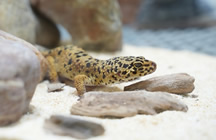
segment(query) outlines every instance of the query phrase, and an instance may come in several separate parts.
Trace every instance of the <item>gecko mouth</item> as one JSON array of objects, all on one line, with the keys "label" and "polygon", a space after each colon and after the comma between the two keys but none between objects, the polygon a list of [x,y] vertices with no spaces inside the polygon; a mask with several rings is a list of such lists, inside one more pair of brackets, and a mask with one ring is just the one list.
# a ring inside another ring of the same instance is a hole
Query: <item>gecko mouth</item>
[{"label": "gecko mouth", "polygon": [[152,66],[153,68],[152,72],[154,72],[157,68],[157,66],[155,62],[152,62]]}]

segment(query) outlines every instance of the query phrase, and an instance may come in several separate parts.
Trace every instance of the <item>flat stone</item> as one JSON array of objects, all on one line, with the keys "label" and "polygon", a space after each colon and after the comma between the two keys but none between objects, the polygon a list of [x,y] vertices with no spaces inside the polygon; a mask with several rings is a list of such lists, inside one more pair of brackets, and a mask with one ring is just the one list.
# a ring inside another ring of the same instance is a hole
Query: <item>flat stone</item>
[{"label": "flat stone", "polygon": [[0,126],[10,124],[17,121],[23,114],[27,112],[29,104],[34,93],[36,86],[40,79],[40,61],[34,51],[27,45],[21,41],[17,40],[10,35],[0,31],[0,69]]},{"label": "flat stone", "polygon": [[78,103],[72,106],[71,110],[71,114],[95,117],[102,117],[106,116],[110,117],[126,117],[133,116],[137,114],[144,114],[153,115],[167,110],[171,110],[182,111],[186,112],[188,108],[187,107],[184,103],[182,103],[170,95],[166,93],[159,92],[157,93],[153,93],[145,91],[129,91],[127,92],[89,92],[84,94],[80,99]]},{"label": "flat stone", "polygon": [[45,120],[44,128],[49,131],[53,132],[54,134],[61,135],[69,136],[80,139],[85,139],[101,135],[103,135],[105,130],[103,126],[99,124],[92,122],[76,118],[71,116],[71,117],[64,116],[60,115],[52,115],[49,119]]},{"label": "flat stone", "polygon": [[178,74],[173,74],[161,76],[156,77],[152,78],[139,82],[133,84],[125,87],[124,89],[125,91],[140,90],[145,89],[145,90],[154,92],[157,91],[165,92],[177,94],[184,94],[191,93],[194,89],[194,83],[195,79],[191,76],[185,73],[176,73]]}]

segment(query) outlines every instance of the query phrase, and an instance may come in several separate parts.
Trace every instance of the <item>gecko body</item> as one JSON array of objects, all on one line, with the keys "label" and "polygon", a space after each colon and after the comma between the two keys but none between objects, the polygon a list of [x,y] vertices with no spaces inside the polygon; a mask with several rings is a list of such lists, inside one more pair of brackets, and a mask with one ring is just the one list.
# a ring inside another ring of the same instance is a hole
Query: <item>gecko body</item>
[{"label": "gecko body", "polygon": [[57,81],[59,77],[63,77],[68,79],[74,81],[75,89],[76,87],[79,96],[86,92],[85,85],[91,85],[95,86],[102,85],[106,85],[134,80],[142,76],[144,76],[153,72],[156,70],[156,65],[153,61],[147,60],[142,56],[126,56],[116,57],[105,60],[101,60],[94,58],[82,49],[71,45],[66,45],[68,46],[60,47],[56,48],[48,52],[44,53],[44,55],[47,60],[49,69],[48,72],[49,79],[52,81]]}]

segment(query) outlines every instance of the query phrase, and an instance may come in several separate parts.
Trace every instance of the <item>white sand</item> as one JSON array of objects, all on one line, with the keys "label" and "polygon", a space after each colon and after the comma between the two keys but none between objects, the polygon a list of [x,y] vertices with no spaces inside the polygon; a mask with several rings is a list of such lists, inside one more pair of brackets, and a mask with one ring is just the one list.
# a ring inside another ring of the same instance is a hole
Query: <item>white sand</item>
[{"label": "white sand", "polygon": [[[178,52],[161,49],[151,48],[136,48],[128,46],[125,46],[123,51],[113,55],[142,55],[151,60],[154,60],[157,64],[157,71],[151,75],[141,78],[144,79],[156,76],[174,73],[185,72],[195,77],[195,90],[190,94],[198,95],[198,98],[185,97],[174,95],[177,98],[187,104],[189,109],[187,113],[172,111],[166,111],[157,115],[152,116],[148,115],[138,115],[131,117],[120,119],[105,119],[86,117],[80,117],[84,119],[100,123],[104,126],[106,130],[104,135],[99,137],[91,138],[93,140],[153,140],[157,139],[172,140],[216,140],[216,57],[213,57],[201,54],[197,54],[190,52],[178,51]],[[23,140],[70,140],[74,138],[63,136],[58,136],[45,131],[43,128],[44,119],[49,117],[52,114],[60,114],[69,115],[69,110],[72,105],[76,103],[77,97],[72,94],[75,90],[74,88],[66,86],[62,92],[49,93],[45,92],[47,91],[47,81],[38,85],[34,96],[31,103],[34,113],[25,115],[17,124],[4,128],[0,128],[0,137],[12,138],[17,138]],[[93,55],[99,58],[108,58],[112,55],[94,54]]]}]

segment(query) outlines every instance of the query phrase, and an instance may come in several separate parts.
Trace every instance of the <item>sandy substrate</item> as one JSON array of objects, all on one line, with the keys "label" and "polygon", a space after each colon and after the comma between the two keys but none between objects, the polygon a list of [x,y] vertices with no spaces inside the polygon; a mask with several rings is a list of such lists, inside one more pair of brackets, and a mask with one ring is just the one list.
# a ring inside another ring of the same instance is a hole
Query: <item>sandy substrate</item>
[{"label": "sandy substrate", "polygon": [[[76,117],[100,123],[104,126],[106,130],[104,135],[102,136],[91,138],[93,140],[152,140],[160,139],[169,140],[216,140],[216,57],[209,56],[201,54],[196,54],[191,52],[179,51],[175,51],[153,48],[137,48],[126,45],[123,51],[112,55],[116,55],[141,55],[157,63],[157,71],[151,75],[141,78],[145,79],[156,76],[174,73],[179,73],[184,72],[189,74],[195,78],[195,89],[191,95],[198,95],[197,99],[190,96],[186,97],[175,95],[174,96],[188,105],[188,112],[166,111],[157,115],[152,116],[150,115],[138,115],[121,119],[105,119],[76,116]],[[46,93],[48,81],[46,81],[38,85],[34,96],[31,103],[31,112],[23,116],[23,118],[16,124],[8,127],[0,128],[0,138],[14,138],[22,140],[71,140],[72,138],[64,136],[58,136],[50,133],[44,130],[43,127],[44,120],[53,114],[60,114],[69,115],[69,111],[71,106],[76,103],[78,97],[74,95],[75,89],[71,87],[66,86],[62,92]],[[95,57],[102,58],[109,58],[111,55],[97,54],[92,53]],[[122,85],[127,85],[130,83],[125,83]]]}]

